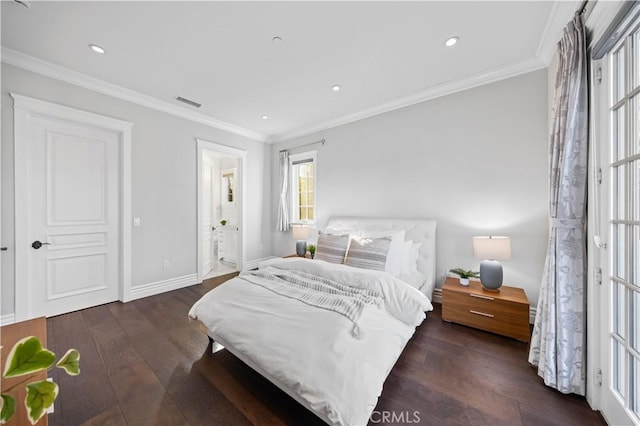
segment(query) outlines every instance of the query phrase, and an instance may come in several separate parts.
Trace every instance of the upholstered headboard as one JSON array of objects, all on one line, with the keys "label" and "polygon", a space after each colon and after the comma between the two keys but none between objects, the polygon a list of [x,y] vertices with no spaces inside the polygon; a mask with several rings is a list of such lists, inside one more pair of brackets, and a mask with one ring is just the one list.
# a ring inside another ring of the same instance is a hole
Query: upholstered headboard
[{"label": "upholstered headboard", "polygon": [[418,270],[425,275],[426,281],[420,290],[430,298],[432,298],[433,289],[435,285],[436,271],[436,221],[419,219],[414,220],[410,219],[377,218],[363,217],[333,217],[328,220],[327,228],[346,231],[365,230],[405,230],[405,240],[411,240],[422,243],[419,251],[418,266]]}]

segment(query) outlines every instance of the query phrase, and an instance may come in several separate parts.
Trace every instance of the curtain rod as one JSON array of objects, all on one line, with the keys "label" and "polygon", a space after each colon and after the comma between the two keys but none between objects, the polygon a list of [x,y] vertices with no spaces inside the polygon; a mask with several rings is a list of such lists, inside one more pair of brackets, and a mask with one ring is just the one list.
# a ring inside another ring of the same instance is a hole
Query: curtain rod
[{"label": "curtain rod", "polygon": [[287,150],[293,149],[300,148],[308,146],[313,145],[320,143],[321,145],[325,145],[326,141],[325,139],[321,139],[321,140],[305,144],[292,147],[288,149],[284,149],[279,151],[280,152],[289,151]]},{"label": "curtain rod", "polygon": [[[588,5],[590,0],[583,0],[580,4],[575,13],[576,16],[586,14]],[[583,18],[585,19],[588,17],[586,16]]]}]

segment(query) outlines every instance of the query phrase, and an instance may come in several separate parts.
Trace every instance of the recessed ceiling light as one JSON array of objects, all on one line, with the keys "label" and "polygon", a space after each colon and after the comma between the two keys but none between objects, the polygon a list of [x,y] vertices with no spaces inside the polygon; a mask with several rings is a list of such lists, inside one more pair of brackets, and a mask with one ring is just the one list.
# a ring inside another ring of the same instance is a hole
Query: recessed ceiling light
[{"label": "recessed ceiling light", "polygon": [[283,41],[280,37],[276,36],[272,38],[272,42],[275,44],[279,45],[282,44]]},{"label": "recessed ceiling light", "polygon": [[103,54],[105,53],[105,49],[97,45],[93,44],[89,44],[89,46],[93,51],[97,53]]},{"label": "recessed ceiling light", "polygon": [[458,43],[459,39],[459,37],[457,36],[452,36],[447,39],[444,44],[445,44],[446,47],[452,47]]},{"label": "recessed ceiling light", "polygon": [[341,90],[341,86],[339,85],[334,85],[330,88],[334,91],[336,91],[336,92]]},{"label": "recessed ceiling light", "polygon": [[263,115],[260,117],[264,120],[267,120],[269,117],[267,115]]}]

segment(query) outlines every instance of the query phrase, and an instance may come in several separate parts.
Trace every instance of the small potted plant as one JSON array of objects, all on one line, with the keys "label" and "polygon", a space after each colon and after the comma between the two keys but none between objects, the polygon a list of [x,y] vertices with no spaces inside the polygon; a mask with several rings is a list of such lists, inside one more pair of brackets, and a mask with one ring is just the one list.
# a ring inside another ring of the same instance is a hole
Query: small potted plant
[{"label": "small potted plant", "polygon": [[[2,386],[0,398],[0,423],[5,424],[12,418],[16,411],[25,407],[28,420],[34,426],[47,412],[54,403],[59,391],[59,385],[50,380],[38,381],[36,374],[56,367],[62,369],[70,376],[76,376],[80,374],[79,362],[80,354],[76,349],[70,349],[56,362],[56,355],[42,346],[40,340],[34,336],[28,336],[17,342],[8,353],[2,376]],[[26,395],[23,401],[18,400],[18,393],[20,389],[26,389]]]},{"label": "small potted plant", "polygon": [[450,272],[455,274],[459,276],[459,280],[460,284],[464,286],[468,286],[469,284],[469,278],[477,278],[478,276],[478,272],[470,270],[466,270],[458,267],[459,268],[450,269]]},{"label": "small potted plant", "polygon": [[308,250],[312,259],[314,259],[316,250],[316,246],[313,244],[308,244],[307,247]]},{"label": "small potted plant", "polygon": [[224,226],[227,224],[227,220],[224,219],[220,221],[220,223],[223,227]]}]

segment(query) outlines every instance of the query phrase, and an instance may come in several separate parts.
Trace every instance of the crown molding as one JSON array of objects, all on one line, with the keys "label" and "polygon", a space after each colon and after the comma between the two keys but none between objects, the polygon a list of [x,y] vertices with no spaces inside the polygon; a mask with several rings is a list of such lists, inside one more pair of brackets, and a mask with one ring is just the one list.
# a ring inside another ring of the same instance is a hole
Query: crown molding
[{"label": "crown molding", "polygon": [[544,68],[548,66],[540,59],[536,57],[477,74],[472,77],[444,83],[436,85],[412,95],[356,113],[340,117],[318,124],[273,136],[269,142],[273,143],[282,142],[343,125],[388,112],[470,89]]},{"label": "crown molding", "polygon": [[268,135],[257,132],[216,119],[197,112],[191,111],[162,100],[113,84],[25,54],[2,46],[1,55],[1,61],[6,64],[21,68],[25,70],[39,74],[87,89],[159,111],[214,128],[255,140],[266,142],[270,141]]},{"label": "crown molding", "polygon": [[285,141],[332,128],[423,102],[533,71],[546,67],[547,63],[542,59],[536,57],[477,74],[469,78],[443,83],[429,88],[412,95],[359,112],[343,116],[310,126],[272,136],[250,130],[180,107],[159,99],[128,89],[107,82],[19,52],[2,46],[1,55],[1,62],[97,92],[218,129],[263,142],[273,143]]},{"label": "crown molding", "polygon": [[566,25],[572,18],[582,2],[574,0],[568,1],[555,1],[551,10],[535,55],[539,58],[548,66],[556,52],[556,47],[558,42],[562,37],[563,30]]}]

